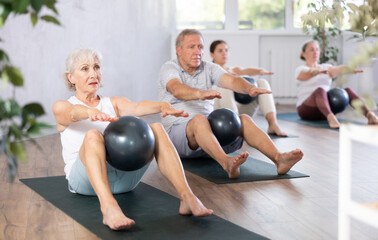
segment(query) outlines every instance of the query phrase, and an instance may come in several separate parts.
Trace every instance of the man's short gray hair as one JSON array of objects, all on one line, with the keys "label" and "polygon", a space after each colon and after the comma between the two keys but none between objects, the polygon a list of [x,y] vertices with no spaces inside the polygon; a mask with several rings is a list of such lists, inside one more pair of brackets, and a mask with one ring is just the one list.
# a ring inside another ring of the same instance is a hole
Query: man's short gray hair
[{"label": "man's short gray hair", "polygon": [[176,47],[182,47],[182,44],[184,40],[185,36],[190,35],[199,35],[203,40],[203,37],[200,31],[195,29],[183,29],[185,30],[181,31],[179,35],[177,36],[176,41]]}]

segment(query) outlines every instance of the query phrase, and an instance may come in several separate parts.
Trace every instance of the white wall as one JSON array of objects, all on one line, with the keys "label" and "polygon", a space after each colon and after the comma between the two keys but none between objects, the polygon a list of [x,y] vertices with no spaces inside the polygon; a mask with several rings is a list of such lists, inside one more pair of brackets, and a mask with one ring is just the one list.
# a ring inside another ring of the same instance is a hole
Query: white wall
[{"label": "white wall", "polygon": [[[25,78],[25,87],[16,91],[17,97],[20,103],[41,102],[48,114],[42,120],[49,122],[54,122],[51,110],[52,103],[58,100],[68,98],[72,93],[67,91],[60,76],[64,70],[64,61],[70,51],[79,46],[86,46],[96,48],[103,53],[104,59],[102,68],[103,72],[104,87],[99,92],[104,95],[126,96],[135,102],[144,99],[157,100],[157,78],[160,67],[166,61],[175,56],[174,41],[177,34],[175,27],[175,0],[145,0],[141,1],[125,0],[102,1],[98,0],[67,0],[58,2],[59,19],[63,26],[58,26],[44,22],[39,22],[36,27],[32,27],[29,16],[11,16],[0,31],[1,37],[4,41],[0,45],[9,55],[13,64],[20,68]],[[310,37],[303,34],[299,30],[294,32],[280,31],[204,31],[205,49],[204,59],[211,61],[209,53],[209,46],[212,41],[218,39],[223,39],[227,41],[230,47],[230,53],[229,66],[258,67],[270,68],[267,52],[276,49],[286,49],[288,45],[298,44],[299,48],[302,42]],[[355,53],[356,44],[345,37],[338,43],[341,53],[341,62],[346,63],[350,56]],[[359,93],[361,88],[358,76],[350,77],[346,85],[352,87]],[[0,89],[1,98],[9,97],[12,90],[8,87]],[[283,77],[278,74],[268,78],[272,85]],[[298,60],[299,49],[289,57]],[[378,64],[374,64],[373,77],[378,71]],[[288,103],[284,99],[276,98],[277,103]]]},{"label": "white wall", "polygon": [[[25,81],[24,88],[16,91],[17,98],[20,103],[39,102],[43,104],[47,114],[42,120],[53,124],[54,120],[51,110],[52,103],[58,100],[65,99],[73,94],[65,88],[61,75],[65,69],[65,60],[68,54],[75,48],[80,46],[96,48],[103,54],[103,82],[104,86],[100,91],[101,95],[125,96],[136,102],[143,99],[157,100],[157,78],[160,67],[166,61],[170,59],[170,37],[175,28],[175,0],[145,0],[141,1],[129,0],[115,0],[111,1],[91,0],[65,0],[58,2],[59,19],[63,26],[58,26],[41,21],[33,29],[29,16],[10,16],[0,33],[3,42],[1,46],[9,55],[13,64],[21,69]],[[1,98],[9,97],[12,90],[9,85],[0,89]]]}]

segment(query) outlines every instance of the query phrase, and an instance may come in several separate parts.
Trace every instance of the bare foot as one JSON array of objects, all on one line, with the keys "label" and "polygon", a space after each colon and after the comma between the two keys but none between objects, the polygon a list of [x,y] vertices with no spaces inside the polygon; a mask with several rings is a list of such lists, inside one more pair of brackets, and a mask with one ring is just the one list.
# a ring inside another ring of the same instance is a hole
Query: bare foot
[{"label": "bare foot", "polygon": [[375,116],[374,112],[370,111],[366,114],[366,116],[368,119],[368,124],[370,125],[374,125],[378,124],[378,119],[376,115]]},{"label": "bare foot", "polygon": [[125,229],[129,228],[135,224],[134,220],[131,219],[126,217],[117,203],[113,204],[109,204],[111,205],[104,207],[101,209],[103,216],[103,224],[106,225],[113,230],[118,230]]},{"label": "bare foot", "polygon": [[192,193],[188,193],[181,196],[179,212],[182,215],[192,215],[198,217],[205,217],[213,214],[213,210],[209,209],[207,209],[197,197]]},{"label": "bare foot", "polygon": [[278,154],[275,160],[276,160],[277,164],[277,172],[279,175],[286,174],[297,162],[301,160],[303,156],[303,152],[301,150],[297,149],[290,152]]},{"label": "bare foot", "polygon": [[225,170],[228,174],[230,179],[235,178],[237,178],[240,174],[240,166],[246,161],[249,154],[248,152],[244,152],[237,156],[233,157],[229,157],[226,167],[224,168]]},{"label": "bare foot", "polygon": [[330,127],[331,128],[338,128],[340,127],[340,123],[339,122],[334,114],[330,113],[329,115],[328,113],[327,120]]},{"label": "bare foot", "polygon": [[280,136],[287,137],[288,135],[287,133],[282,131],[278,125],[279,124],[271,124],[273,125],[269,125],[268,131],[268,135],[269,134]]}]

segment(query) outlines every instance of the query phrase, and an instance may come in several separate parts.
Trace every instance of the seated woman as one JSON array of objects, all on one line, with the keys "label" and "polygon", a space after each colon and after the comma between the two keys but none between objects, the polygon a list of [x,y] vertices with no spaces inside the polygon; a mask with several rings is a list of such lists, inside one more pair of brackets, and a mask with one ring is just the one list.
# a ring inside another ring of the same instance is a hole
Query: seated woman
[{"label": "seated woman", "polygon": [[[263,113],[268,123],[268,133],[280,136],[287,136],[287,133],[281,130],[278,124],[276,116],[276,110],[274,100],[272,94],[267,94],[259,95],[255,100],[248,104],[240,104],[235,101],[234,94],[231,90],[220,88],[216,89],[221,93],[222,99],[215,99],[214,105],[214,109],[221,108],[228,108],[235,112],[238,116],[240,109],[240,113],[249,114],[247,115],[253,116],[260,106]],[[246,75],[250,76],[259,75],[272,75],[274,72],[269,72],[263,69],[255,68],[248,68],[242,69],[239,67],[235,67],[231,68],[226,66],[228,58],[228,46],[226,42],[222,40],[216,40],[210,44],[210,53],[214,63],[219,65],[229,73],[235,75]],[[259,88],[271,90],[269,83],[264,79],[260,78],[255,80]]]},{"label": "seated woman", "polygon": [[[56,121],[57,128],[61,136],[63,158],[65,162],[65,170],[70,192],[87,195],[97,195],[103,216],[103,223],[114,230],[129,228],[135,224],[133,220],[125,216],[114,197],[113,194],[130,191],[135,188],[148,168],[149,164],[140,169],[133,171],[123,171],[113,168],[106,160],[106,154],[103,133],[108,124],[118,120],[118,117],[127,115],[142,116],[161,112],[162,117],[169,115],[180,117],[188,117],[187,113],[174,109],[169,103],[147,101],[133,102],[124,97],[104,97],[96,94],[102,83],[101,70],[101,54],[95,50],[89,49],[77,49],[70,54],[66,61],[66,70],[64,78],[69,90],[75,91],[75,95],[66,100],[54,102],[53,110]],[[211,215],[213,211],[204,207],[200,200],[194,195],[186,180],[181,162],[174,147],[164,129],[160,123],[154,123],[150,125],[155,137],[155,157],[160,171],[173,185],[177,191],[180,202],[179,213],[184,215],[205,216]]]},{"label": "seated woman", "polygon": [[[298,92],[297,110],[300,117],[306,120],[322,120],[327,119],[328,123],[331,128],[339,128],[340,124],[336,117],[331,110],[328,99],[327,92],[331,87],[332,79],[340,75],[348,73],[359,73],[363,70],[355,70],[351,72],[347,70],[347,67],[342,65],[338,66],[333,66],[329,64],[319,64],[319,55],[320,57],[319,45],[317,41],[308,41],[303,46],[300,58],[306,62],[305,65],[300,66],[296,69],[295,74],[297,80]],[[363,108],[364,114],[368,120],[368,124],[378,124],[377,116],[364,105]],[[345,88],[350,100],[349,105],[352,101],[360,98],[351,88]]]}]

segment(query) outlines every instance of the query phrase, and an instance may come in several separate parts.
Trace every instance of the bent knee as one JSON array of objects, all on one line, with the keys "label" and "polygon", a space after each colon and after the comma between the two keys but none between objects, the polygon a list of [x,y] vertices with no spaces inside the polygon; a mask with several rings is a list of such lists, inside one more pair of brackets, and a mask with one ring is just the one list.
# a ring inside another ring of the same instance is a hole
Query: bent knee
[{"label": "bent knee", "polygon": [[316,93],[320,93],[321,94],[326,93],[328,92],[324,89],[320,87],[318,88],[313,92]]},{"label": "bent knee", "polygon": [[258,78],[257,83],[258,87],[263,89],[270,90],[271,90],[271,88],[269,82],[265,79],[261,79],[263,78],[259,79]]},{"label": "bent knee", "polygon": [[160,123],[153,123],[149,125],[154,132],[165,132],[165,130],[162,124]]},{"label": "bent knee", "polygon": [[88,142],[99,141],[104,141],[104,138],[102,133],[95,129],[90,129],[92,130],[88,130],[85,136],[84,141]]},{"label": "bent knee", "polygon": [[190,121],[192,121],[192,123],[199,124],[208,123],[208,120],[206,116],[205,118],[205,116],[201,114],[198,114],[194,116]]},{"label": "bent knee", "polygon": [[241,120],[243,126],[243,123],[250,122],[254,124],[255,124],[253,120],[249,115],[245,114],[240,114],[242,115],[239,115],[240,120]]},{"label": "bent knee", "polygon": [[188,122],[186,130],[187,134],[191,135],[191,133],[198,133],[198,131],[202,131],[203,128],[201,127],[209,127],[210,125],[209,121],[208,120],[204,115],[198,114],[197,114]]}]

